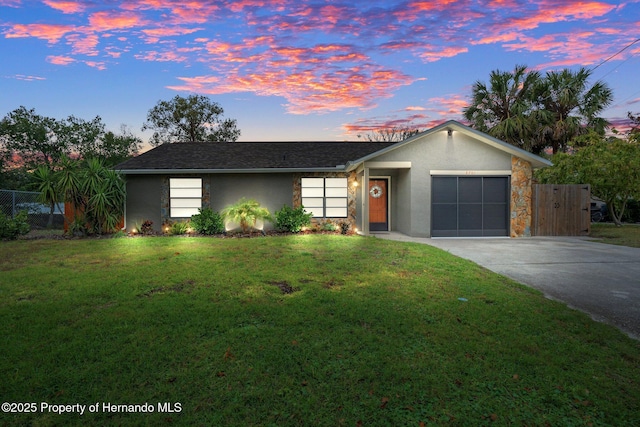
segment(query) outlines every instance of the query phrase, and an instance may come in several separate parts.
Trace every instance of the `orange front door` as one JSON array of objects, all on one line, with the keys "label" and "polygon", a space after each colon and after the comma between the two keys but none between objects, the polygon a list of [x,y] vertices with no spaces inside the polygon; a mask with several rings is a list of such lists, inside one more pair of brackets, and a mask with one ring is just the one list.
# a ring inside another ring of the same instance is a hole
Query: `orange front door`
[{"label": "orange front door", "polygon": [[369,231],[388,231],[388,179],[370,179],[369,184]]}]

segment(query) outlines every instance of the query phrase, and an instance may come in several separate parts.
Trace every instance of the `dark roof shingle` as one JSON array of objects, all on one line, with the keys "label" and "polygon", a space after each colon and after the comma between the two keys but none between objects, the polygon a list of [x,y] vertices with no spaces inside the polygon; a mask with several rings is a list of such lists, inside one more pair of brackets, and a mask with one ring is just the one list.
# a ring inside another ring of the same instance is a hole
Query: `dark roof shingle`
[{"label": "dark roof shingle", "polygon": [[235,143],[184,143],[164,144],[118,165],[115,169],[124,171],[181,170],[240,170],[263,169],[304,169],[333,168],[361,158],[392,145],[394,143],[366,142],[237,142]]}]

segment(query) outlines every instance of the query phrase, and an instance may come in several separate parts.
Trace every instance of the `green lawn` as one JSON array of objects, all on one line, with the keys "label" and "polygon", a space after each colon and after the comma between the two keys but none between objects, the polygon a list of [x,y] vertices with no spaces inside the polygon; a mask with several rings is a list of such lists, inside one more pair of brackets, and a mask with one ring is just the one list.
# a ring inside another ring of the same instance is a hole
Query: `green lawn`
[{"label": "green lawn", "polygon": [[611,223],[592,223],[590,236],[603,243],[634,247],[640,247],[640,225],[634,224],[626,224],[622,227],[618,227]]},{"label": "green lawn", "polygon": [[[0,243],[0,320],[3,330],[0,358],[0,395],[3,402],[36,403],[37,412],[28,414],[0,413],[0,425],[227,425],[304,426],[537,425],[640,425],[640,343],[526,287],[429,246],[353,236],[307,235],[300,236],[233,239],[173,237],[70,240],[22,240]],[[98,405],[95,413],[61,415],[43,410],[42,404]],[[153,413],[129,413],[120,405],[151,404]]]}]

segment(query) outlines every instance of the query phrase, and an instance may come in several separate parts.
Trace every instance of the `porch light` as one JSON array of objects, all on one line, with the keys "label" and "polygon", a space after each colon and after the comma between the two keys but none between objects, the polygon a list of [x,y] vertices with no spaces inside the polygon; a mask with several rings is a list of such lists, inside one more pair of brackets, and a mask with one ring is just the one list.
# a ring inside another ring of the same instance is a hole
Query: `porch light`
[{"label": "porch light", "polygon": [[354,186],[352,187],[358,187],[359,185],[358,181],[354,181],[352,185]]},{"label": "porch light", "polygon": [[447,129],[447,134],[450,138],[452,136],[453,130],[451,129]]}]

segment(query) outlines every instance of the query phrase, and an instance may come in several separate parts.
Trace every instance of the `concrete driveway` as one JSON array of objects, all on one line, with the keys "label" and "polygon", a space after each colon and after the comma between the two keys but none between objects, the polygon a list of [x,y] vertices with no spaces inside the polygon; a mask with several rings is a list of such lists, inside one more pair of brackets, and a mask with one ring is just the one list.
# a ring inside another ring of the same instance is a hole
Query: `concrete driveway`
[{"label": "concrete driveway", "polygon": [[580,237],[541,237],[514,239],[441,239],[413,238],[397,233],[375,235],[386,239],[424,243],[443,249],[455,255],[472,261],[490,270],[542,291],[546,297],[564,302],[570,307],[586,312],[595,320],[614,325],[633,338],[640,339],[640,248],[634,248],[596,243]]}]

